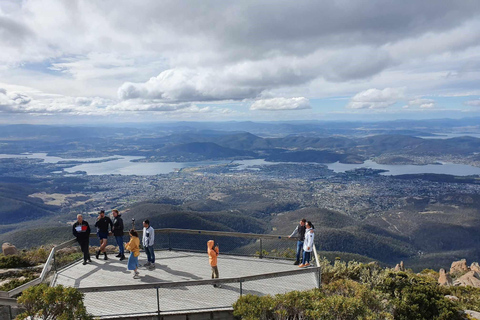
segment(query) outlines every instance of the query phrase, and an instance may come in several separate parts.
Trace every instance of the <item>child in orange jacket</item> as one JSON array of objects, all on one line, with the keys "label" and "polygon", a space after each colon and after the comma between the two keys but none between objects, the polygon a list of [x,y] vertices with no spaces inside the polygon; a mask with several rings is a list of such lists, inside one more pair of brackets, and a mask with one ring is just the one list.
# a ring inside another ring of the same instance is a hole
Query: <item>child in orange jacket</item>
[{"label": "child in orange jacket", "polygon": [[[212,269],[212,279],[214,279],[219,278],[219,274],[217,264],[217,258],[219,254],[219,250],[218,245],[214,247],[214,240],[209,240],[207,243],[207,252],[209,256],[209,262]],[[220,287],[220,285],[217,286],[215,283],[214,287]]]}]

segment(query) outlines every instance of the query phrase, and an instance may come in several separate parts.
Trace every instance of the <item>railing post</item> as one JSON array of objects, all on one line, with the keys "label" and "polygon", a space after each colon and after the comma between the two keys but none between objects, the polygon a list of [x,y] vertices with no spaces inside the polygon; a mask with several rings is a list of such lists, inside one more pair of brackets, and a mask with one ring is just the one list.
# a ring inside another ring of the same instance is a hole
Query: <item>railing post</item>
[{"label": "railing post", "polygon": [[156,290],[157,300],[157,312],[158,320],[161,320],[160,311],[160,300],[159,289],[157,286]]},{"label": "railing post", "polygon": [[169,232],[167,233],[168,237],[168,250],[171,251],[172,251],[171,242],[171,235],[170,237],[171,233]]},{"label": "railing post", "polygon": [[240,280],[239,284],[240,296],[241,298],[243,294],[243,285],[242,285],[243,283],[244,282]]},{"label": "railing post", "polygon": [[318,267],[317,280],[318,280],[317,287],[319,290],[321,287],[321,268]]},{"label": "railing post", "polygon": [[263,257],[263,251],[262,238],[260,238],[260,253],[259,258],[262,259]]}]

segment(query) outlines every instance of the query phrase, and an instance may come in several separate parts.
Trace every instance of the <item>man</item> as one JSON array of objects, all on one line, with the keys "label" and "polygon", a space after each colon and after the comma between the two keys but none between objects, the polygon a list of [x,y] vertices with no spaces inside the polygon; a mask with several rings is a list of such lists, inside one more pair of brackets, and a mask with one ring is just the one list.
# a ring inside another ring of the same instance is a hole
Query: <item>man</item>
[{"label": "man", "polygon": [[290,238],[294,237],[298,237],[297,243],[296,256],[296,260],[294,264],[295,265],[299,265],[300,263],[300,259],[304,242],[305,236],[306,226],[305,228],[306,219],[301,219],[298,226],[295,229],[289,237]]},{"label": "man", "polygon": [[113,224],[112,231],[115,238],[118,246],[119,248],[119,254],[115,257],[120,258],[120,262],[121,261],[125,259],[124,250],[123,239],[124,227],[123,220],[117,209],[113,209],[112,212],[113,218]]},{"label": "man", "polygon": [[100,252],[104,254],[104,260],[108,260],[107,254],[106,252],[107,240],[109,233],[109,225],[111,230],[113,225],[110,218],[105,216],[105,210],[100,210],[99,215],[95,224],[95,227],[97,227],[97,234],[100,240],[100,248],[96,253],[96,258],[99,259]]},{"label": "man", "polygon": [[89,236],[91,232],[88,222],[83,220],[83,216],[79,213],[77,216],[77,221],[73,225],[73,234],[76,238],[79,244],[84,255],[84,260],[83,265],[87,265],[87,261],[91,262],[89,251]]},{"label": "man", "polygon": [[144,266],[149,268],[151,270],[155,269],[155,264],[154,241],[154,230],[150,225],[150,223],[148,219],[143,222],[143,232],[142,243],[146,252],[148,261]]}]

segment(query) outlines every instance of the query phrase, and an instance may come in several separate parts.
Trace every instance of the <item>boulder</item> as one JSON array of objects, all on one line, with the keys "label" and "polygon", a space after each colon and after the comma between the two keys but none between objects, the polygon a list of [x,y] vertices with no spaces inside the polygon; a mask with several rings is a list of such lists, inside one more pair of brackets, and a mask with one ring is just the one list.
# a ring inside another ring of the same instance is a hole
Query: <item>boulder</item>
[{"label": "boulder", "polygon": [[446,298],[452,301],[458,301],[459,299],[458,297],[451,295],[445,295],[445,299]]},{"label": "boulder", "polygon": [[470,271],[465,274],[459,278],[455,280],[454,285],[455,286],[470,286],[478,288],[480,288],[480,274],[479,274],[474,271]]},{"label": "boulder", "polygon": [[107,252],[115,252],[116,248],[116,246],[111,245],[107,245],[105,248]]},{"label": "boulder", "polygon": [[453,262],[450,269],[450,274],[457,273],[461,273],[466,272],[468,271],[468,267],[466,261],[466,259],[461,259],[463,260]]},{"label": "boulder", "polygon": [[473,262],[470,267],[471,272],[472,271],[476,271],[474,272],[480,273],[480,266],[478,262]]},{"label": "boulder", "polygon": [[405,271],[404,263],[402,260],[399,265],[398,263],[395,267],[395,271]]},{"label": "boulder", "polygon": [[17,248],[13,245],[9,243],[3,243],[2,246],[2,251],[4,255],[17,255],[18,253],[18,252]]},{"label": "boulder", "polygon": [[465,310],[464,313],[470,316],[471,319],[476,319],[480,320],[480,312],[478,312],[470,310]]},{"label": "boulder", "polygon": [[452,279],[449,274],[447,274],[445,270],[442,267],[439,272],[439,276],[438,283],[441,285],[445,286],[449,286],[453,285],[453,283]]}]

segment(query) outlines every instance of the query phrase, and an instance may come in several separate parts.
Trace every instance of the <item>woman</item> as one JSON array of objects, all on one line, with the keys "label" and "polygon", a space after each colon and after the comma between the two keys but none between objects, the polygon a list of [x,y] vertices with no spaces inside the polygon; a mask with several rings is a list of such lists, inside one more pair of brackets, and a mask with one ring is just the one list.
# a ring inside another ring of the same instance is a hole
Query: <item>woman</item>
[{"label": "woman", "polygon": [[302,264],[298,266],[301,268],[310,266],[311,254],[313,250],[314,240],[314,235],[313,226],[311,222],[307,220],[306,225],[305,238],[303,246],[303,257]]},{"label": "woman", "polygon": [[130,251],[130,255],[128,259],[128,263],[127,268],[129,270],[134,270],[134,274],[132,278],[137,279],[139,278],[139,273],[137,270],[139,265],[138,262],[138,257],[140,254],[140,250],[139,245],[140,241],[138,237],[138,233],[133,229],[129,232],[131,238],[129,242],[126,244],[125,248]]}]

